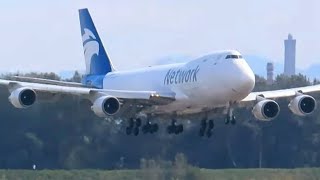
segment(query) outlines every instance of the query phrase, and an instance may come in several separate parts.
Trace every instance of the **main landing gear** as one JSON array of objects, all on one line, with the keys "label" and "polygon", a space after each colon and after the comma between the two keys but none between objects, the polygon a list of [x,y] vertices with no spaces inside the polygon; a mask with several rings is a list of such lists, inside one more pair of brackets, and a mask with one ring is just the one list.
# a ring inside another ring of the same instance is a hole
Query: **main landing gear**
[{"label": "main landing gear", "polygon": [[206,135],[209,139],[212,135],[212,131],[214,127],[214,121],[212,120],[206,121],[208,120],[204,119],[201,122],[201,127],[199,132],[199,136],[202,137]]},{"label": "main landing gear", "polygon": [[[206,136],[206,137],[210,138],[212,135],[213,130],[214,126],[214,121],[212,120],[207,120],[208,116],[207,114],[204,119],[201,122],[201,126],[199,132],[199,136],[202,137]],[[236,119],[233,113],[234,108],[236,103],[234,102],[229,102],[229,105],[227,110],[227,114],[225,120],[225,124],[230,124],[235,125],[236,123]]]},{"label": "main landing gear", "polygon": [[158,131],[159,128],[157,123],[152,124],[150,121],[151,120],[147,120],[145,125],[142,125],[142,120],[140,118],[134,119],[135,118],[130,118],[129,120],[128,127],[126,129],[126,134],[129,135],[133,134],[134,136],[138,136],[141,128],[143,134],[147,134],[148,133],[152,134]]},{"label": "main landing gear", "polygon": [[154,123],[153,125],[149,120],[147,120],[145,125],[142,126],[142,130],[143,134],[147,134],[148,133],[152,134],[158,131],[159,127],[158,124]]},{"label": "main landing gear", "polygon": [[236,123],[236,119],[234,115],[233,114],[233,108],[230,106],[228,109],[227,115],[225,119],[225,124],[227,124],[231,123],[233,125],[237,124]]},{"label": "main landing gear", "polygon": [[225,119],[225,123],[226,125],[230,123],[233,125],[237,124],[236,123],[236,119],[234,115],[230,116],[227,116]]},{"label": "main landing gear", "polygon": [[183,132],[184,128],[183,130],[183,125],[181,124],[177,124],[176,120],[174,118],[171,123],[172,124],[168,126],[167,129],[167,133],[170,134],[175,134],[177,135]]}]

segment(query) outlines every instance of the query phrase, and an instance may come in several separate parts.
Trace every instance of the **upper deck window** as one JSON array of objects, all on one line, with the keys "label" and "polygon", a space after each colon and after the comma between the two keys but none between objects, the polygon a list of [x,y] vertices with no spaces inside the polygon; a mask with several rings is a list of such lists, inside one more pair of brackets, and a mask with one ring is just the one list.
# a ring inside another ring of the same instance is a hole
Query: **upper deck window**
[{"label": "upper deck window", "polygon": [[225,59],[240,59],[243,57],[240,55],[227,55]]}]

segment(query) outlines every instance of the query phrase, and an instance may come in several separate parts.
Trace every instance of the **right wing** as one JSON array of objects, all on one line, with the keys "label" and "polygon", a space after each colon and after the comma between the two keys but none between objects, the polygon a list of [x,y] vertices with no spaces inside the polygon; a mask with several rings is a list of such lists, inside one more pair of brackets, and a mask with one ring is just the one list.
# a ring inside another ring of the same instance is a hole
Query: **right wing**
[{"label": "right wing", "polygon": [[280,111],[280,107],[276,101],[273,100],[283,98],[290,98],[290,102],[288,105],[289,109],[296,115],[301,116],[305,116],[310,114],[316,109],[317,103],[315,98],[311,96],[311,94],[320,93],[320,85],[312,85],[314,86],[309,86],[294,88],[280,90],[276,90],[256,92],[251,93],[245,98],[241,101],[239,103],[240,106],[248,106],[248,103],[256,103],[252,110],[253,115],[258,119],[267,121],[273,119],[278,115]]}]

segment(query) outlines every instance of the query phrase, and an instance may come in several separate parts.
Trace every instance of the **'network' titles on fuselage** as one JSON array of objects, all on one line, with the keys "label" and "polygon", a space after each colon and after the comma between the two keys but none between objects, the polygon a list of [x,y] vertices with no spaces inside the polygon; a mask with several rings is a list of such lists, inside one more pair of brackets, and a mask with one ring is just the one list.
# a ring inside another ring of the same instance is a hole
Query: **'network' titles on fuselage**
[{"label": "'network' titles on fuselage", "polygon": [[167,73],[164,79],[164,84],[166,85],[175,84],[179,84],[193,82],[197,82],[197,75],[200,70],[199,66],[195,67],[197,68],[184,70],[180,69],[178,70],[170,69]]}]

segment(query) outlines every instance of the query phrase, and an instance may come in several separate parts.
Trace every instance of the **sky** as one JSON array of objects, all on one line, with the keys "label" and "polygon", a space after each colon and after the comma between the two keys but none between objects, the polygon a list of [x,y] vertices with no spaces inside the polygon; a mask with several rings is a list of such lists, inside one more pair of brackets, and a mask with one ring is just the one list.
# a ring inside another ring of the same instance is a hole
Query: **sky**
[{"label": "sky", "polygon": [[284,50],[284,40],[290,32],[297,41],[297,66],[301,69],[309,68],[313,64],[320,63],[320,10],[320,1],[314,0],[264,0],[260,1],[250,0],[226,0],[222,1],[202,0],[97,0],[93,1],[85,0],[70,1],[60,0],[51,1],[39,0],[31,0],[25,1],[12,0],[0,2],[0,31],[2,43],[0,43],[0,72],[26,72],[30,71],[57,72],[68,70],[83,70],[85,67],[78,15],[78,8],[88,8],[94,21],[105,47],[116,68],[120,70],[125,70],[158,64],[166,58],[173,62],[175,57],[198,57],[218,50],[229,49],[235,49],[246,55],[263,57],[277,63],[283,62]]}]

